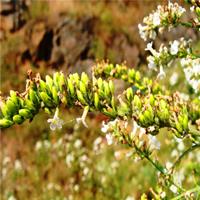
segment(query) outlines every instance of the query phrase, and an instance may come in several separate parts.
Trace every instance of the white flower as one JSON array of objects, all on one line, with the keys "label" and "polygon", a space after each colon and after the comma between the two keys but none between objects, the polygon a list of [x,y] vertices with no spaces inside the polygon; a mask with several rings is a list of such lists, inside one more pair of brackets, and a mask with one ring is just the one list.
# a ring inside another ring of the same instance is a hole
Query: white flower
[{"label": "white flower", "polygon": [[161,198],[165,198],[166,197],[166,193],[164,191],[162,192],[161,192],[160,196]]},{"label": "white flower", "polygon": [[98,138],[97,137],[93,143],[93,150],[96,151],[100,148],[100,145],[102,141],[102,139],[103,138],[99,137]]},{"label": "white flower", "polygon": [[36,145],[35,146],[35,150],[37,151],[41,149],[42,147],[42,142],[41,141],[37,141]]},{"label": "white flower", "polygon": [[159,13],[157,13],[155,12],[153,16],[153,25],[156,26],[160,25],[161,22]]},{"label": "white flower", "polygon": [[179,151],[183,151],[185,148],[185,146],[182,140],[178,145],[178,147],[177,147]]},{"label": "white flower", "polygon": [[20,161],[19,160],[15,160],[14,166],[15,170],[19,171],[22,170],[22,166]]},{"label": "white flower", "polygon": [[152,132],[156,130],[155,127],[156,126],[149,126],[148,129],[149,132]]},{"label": "white flower", "polygon": [[105,121],[102,122],[102,126],[101,130],[103,133],[107,133],[108,129],[109,129],[109,125],[105,123]]},{"label": "white flower", "polygon": [[175,148],[171,153],[172,158],[173,157],[177,157],[179,154],[177,150]]},{"label": "white flower", "polygon": [[113,143],[113,136],[109,133],[110,134],[106,134],[106,138],[108,145],[112,145]]},{"label": "white flower", "polygon": [[162,79],[166,76],[165,72],[162,65],[161,67],[160,65],[160,70],[158,75],[157,76],[158,79]]},{"label": "white flower", "polygon": [[173,165],[171,162],[166,162],[166,168],[168,171],[171,170],[171,169]]},{"label": "white flower", "polygon": [[133,121],[133,126],[130,136],[131,134],[131,139],[135,138],[137,135],[137,131],[139,126],[138,125],[136,121]]},{"label": "white flower", "polygon": [[3,165],[7,165],[11,160],[10,157],[6,156],[3,160]]},{"label": "white flower", "polygon": [[86,176],[89,172],[91,170],[87,167],[86,166],[83,170],[83,174]]},{"label": "white flower", "polygon": [[177,184],[181,186],[183,181],[184,181],[185,177],[184,172],[183,170],[180,171],[175,173],[173,177],[176,184]]},{"label": "white flower", "polygon": [[184,93],[180,93],[179,96],[182,100],[187,101],[189,100],[189,95]]},{"label": "white flower", "polygon": [[81,117],[77,118],[76,119],[76,120],[78,124],[82,123],[87,129],[88,127],[88,126],[85,120],[86,120],[86,117],[89,110],[89,108],[87,105],[84,109],[84,111]]},{"label": "white flower", "polygon": [[174,193],[177,193],[178,192],[178,188],[174,185],[171,185],[169,189]]},{"label": "white flower", "polygon": [[13,196],[9,196],[8,200],[16,200],[16,198],[12,195]]},{"label": "white flower", "polygon": [[132,130],[130,134],[131,139],[134,139],[135,137],[139,137],[140,140],[146,132],[146,130],[138,125],[136,121],[134,119],[133,121],[133,125]]},{"label": "white flower", "polygon": [[94,146],[95,146],[99,145],[102,141],[102,138],[101,137],[97,137],[94,142]]},{"label": "white flower", "polygon": [[72,162],[75,160],[74,155],[72,154],[68,154],[66,157],[65,161],[68,166],[71,167]]},{"label": "white flower", "polygon": [[194,12],[195,6],[191,6],[190,9],[190,11]]},{"label": "white flower", "polygon": [[171,86],[173,86],[177,83],[178,79],[178,73],[176,72],[174,72],[170,78],[170,80],[169,81]]},{"label": "white flower", "polygon": [[146,29],[146,27],[141,25],[142,24],[138,24],[139,33],[142,39],[145,41],[147,40],[147,35],[148,37],[147,33],[148,34],[145,29]]},{"label": "white flower", "polygon": [[158,54],[154,48],[153,50],[153,42],[149,42],[151,43],[148,43],[146,48],[145,49],[146,51],[150,51],[153,56],[158,56]]},{"label": "white flower", "polygon": [[114,155],[116,159],[120,159],[121,156],[121,152],[120,151],[116,151],[115,150]]},{"label": "white flower", "polygon": [[155,62],[155,58],[152,56],[148,56],[147,58],[148,64],[148,68],[151,69],[156,69],[157,65]]},{"label": "white flower", "polygon": [[79,148],[82,146],[82,141],[79,139],[77,139],[74,144],[74,147],[78,149]]},{"label": "white flower", "polygon": [[174,42],[172,43],[170,48],[170,52],[172,55],[176,55],[178,53],[179,49],[179,41],[175,40],[176,41],[172,41]]},{"label": "white flower", "polygon": [[61,129],[63,124],[64,124],[64,121],[58,117],[58,113],[59,111],[57,107],[56,110],[56,111],[53,118],[48,119],[47,122],[50,123],[50,129],[53,131],[57,129]]},{"label": "white flower", "polygon": [[149,134],[148,136],[149,142],[149,146],[150,150],[154,150],[155,149],[159,150],[160,148],[160,143],[157,139],[156,136],[153,136]]},{"label": "white flower", "polygon": [[136,199],[132,196],[127,196],[125,200],[134,200]]},{"label": "white flower", "polygon": [[79,191],[79,185],[77,183],[74,187],[74,191],[77,191],[75,192]]}]

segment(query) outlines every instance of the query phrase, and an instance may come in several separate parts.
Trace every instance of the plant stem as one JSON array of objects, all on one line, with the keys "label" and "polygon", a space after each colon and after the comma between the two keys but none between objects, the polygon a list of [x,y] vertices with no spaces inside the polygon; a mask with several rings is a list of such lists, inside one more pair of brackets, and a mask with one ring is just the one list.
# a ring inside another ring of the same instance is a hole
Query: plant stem
[{"label": "plant stem", "polygon": [[[163,170],[164,168],[161,164],[157,162],[157,163],[152,160],[149,155],[141,150],[134,144],[134,146],[136,150],[139,155],[139,156],[143,158],[144,156],[159,172],[163,175],[165,176],[163,177],[167,177],[169,175]],[[170,175],[168,181],[182,191],[184,191],[186,190],[180,187],[175,183],[174,184],[173,180],[171,180]]]},{"label": "plant stem", "polygon": [[200,148],[200,144],[196,144],[192,146],[182,153],[181,156],[179,156],[177,160],[175,162],[172,167],[172,171],[174,171],[174,170],[179,163],[181,162],[182,158],[188,154],[189,153],[198,148]]},{"label": "plant stem", "polygon": [[198,186],[196,187],[191,189],[184,192],[176,197],[170,200],[180,200],[180,198],[185,196],[187,192],[188,193],[198,192],[199,191],[200,193],[200,186]]}]

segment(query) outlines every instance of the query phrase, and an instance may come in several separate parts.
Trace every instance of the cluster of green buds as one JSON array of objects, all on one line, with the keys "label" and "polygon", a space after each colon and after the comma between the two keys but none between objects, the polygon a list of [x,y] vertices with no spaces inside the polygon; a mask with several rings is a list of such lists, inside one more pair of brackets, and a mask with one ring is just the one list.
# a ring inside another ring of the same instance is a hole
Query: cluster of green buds
[{"label": "cluster of green buds", "polygon": [[161,93],[159,92],[164,92],[161,87],[157,82],[154,82],[150,79],[146,77],[142,77],[141,73],[138,71],[132,68],[131,69],[129,68],[124,64],[121,65],[117,64],[116,65],[108,63],[102,62],[101,63],[97,63],[93,68],[94,77],[95,76],[99,77],[98,76],[102,77],[106,79],[111,78],[119,79],[129,83],[134,91],[140,90],[142,93],[146,93],[150,92],[154,94]]},{"label": "cluster of green buds", "polygon": [[[122,94],[116,96],[113,82],[112,80],[102,80],[104,79],[93,76],[91,80],[85,72],[79,75],[77,73],[71,74],[66,78],[62,72],[56,72],[52,77],[47,75],[44,81],[38,74],[35,78],[30,76],[27,82],[27,88],[25,92],[21,94],[17,92],[11,91],[9,96],[6,100],[1,99],[1,109],[0,128],[7,128],[14,124],[21,124],[24,120],[28,119],[32,120],[35,115],[39,112],[40,108],[44,109],[47,113],[51,114],[61,104],[68,108],[78,106],[82,107],[85,111],[82,120],[86,117],[88,111],[99,111],[112,119],[118,118],[123,120],[134,119],[141,127],[145,128],[147,132],[153,135],[157,134],[160,128],[165,127],[171,128],[176,134],[178,136],[182,137],[188,133],[190,133],[189,126],[191,124],[195,126],[195,122],[199,119],[200,113],[200,107],[199,98],[191,103],[190,101],[186,102],[181,99],[178,94],[170,95],[163,94],[160,92],[151,93],[151,91],[144,93],[139,89],[136,90],[132,87],[127,88]],[[154,85],[153,81],[144,78],[142,79],[138,78],[136,82],[142,86],[144,80],[149,81],[152,85]],[[130,74],[130,70],[126,69],[124,67],[124,72],[121,74]],[[115,70],[111,64],[112,71],[116,71],[120,69],[117,65]],[[131,70],[135,74],[139,74],[136,70]],[[105,74],[109,71],[102,71],[102,74]],[[104,69],[108,69],[108,63]],[[143,87],[147,87],[146,83]]]}]

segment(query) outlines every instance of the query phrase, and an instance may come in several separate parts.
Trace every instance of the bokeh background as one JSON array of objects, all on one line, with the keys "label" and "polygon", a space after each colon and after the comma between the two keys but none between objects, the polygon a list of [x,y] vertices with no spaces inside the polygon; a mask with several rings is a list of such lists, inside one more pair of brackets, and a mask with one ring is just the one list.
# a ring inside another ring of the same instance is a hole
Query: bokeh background
[{"label": "bokeh background", "polygon": [[[142,22],[143,17],[149,14],[159,4],[164,4],[168,1],[146,0],[32,0],[0,0],[1,19],[0,30],[0,39],[1,95],[6,97],[11,89],[23,92],[25,88],[26,73],[30,68],[34,73],[39,72],[43,78],[47,74],[51,75],[56,71],[62,71],[66,74],[73,72],[80,72],[84,71],[91,75],[91,67],[99,61],[108,60],[113,63],[126,63],[128,67],[138,69],[147,76],[154,77],[155,73],[148,70],[146,63],[147,54],[144,50],[146,45],[139,36],[137,25]],[[131,151],[124,145],[118,144],[108,145],[101,130],[101,122],[108,119],[99,113],[90,113],[87,118],[88,129],[76,123],[76,118],[82,116],[82,109],[74,109],[62,110],[61,115],[65,122],[63,129],[55,132],[51,131],[47,122],[49,115],[42,112],[34,118],[30,124],[28,121],[19,126],[17,125],[1,132],[1,150],[0,154],[1,162],[1,199],[18,200],[34,199],[39,200],[57,200],[90,199],[104,200],[119,199],[131,200],[138,199],[145,192],[150,200],[152,191],[157,187],[157,174],[151,165],[144,160],[139,161],[137,157],[132,158]],[[187,30],[183,28],[176,29],[158,36],[155,44],[156,48],[162,43],[181,36],[194,39],[196,51],[200,48],[199,35],[193,30]],[[168,69],[166,79],[161,82],[174,91],[178,90],[187,91],[189,87],[184,87],[184,74],[175,63],[172,70]],[[170,134],[166,134],[167,130],[163,130],[158,138],[162,143],[161,151],[156,153],[162,163],[174,158],[170,154],[170,149],[178,147],[178,143],[171,143],[172,138]],[[175,84],[170,84],[170,78],[174,70],[179,76]],[[120,82],[116,82],[116,87],[120,89],[126,86]],[[192,180],[188,179],[184,184],[190,187]],[[188,170],[192,171],[192,165]]]}]

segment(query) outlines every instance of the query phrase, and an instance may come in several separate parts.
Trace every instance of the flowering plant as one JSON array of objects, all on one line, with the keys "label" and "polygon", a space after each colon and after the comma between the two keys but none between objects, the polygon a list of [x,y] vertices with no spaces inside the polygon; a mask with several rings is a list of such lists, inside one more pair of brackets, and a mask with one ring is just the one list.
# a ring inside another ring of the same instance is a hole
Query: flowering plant
[{"label": "flowering plant", "polygon": [[[182,38],[171,42],[166,46],[162,44],[157,52],[153,47],[153,42],[148,42],[146,50],[152,54],[147,59],[149,68],[159,72],[156,80],[145,77],[143,77],[139,71],[128,68],[125,64],[118,65],[102,62],[95,65],[93,69],[92,77],[90,77],[84,72],[80,75],[76,73],[66,76],[61,72],[54,73],[53,77],[47,75],[44,81],[38,73],[35,78],[29,70],[28,77],[25,93],[20,93],[16,91],[10,91],[10,96],[6,98],[1,97],[0,128],[7,128],[15,124],[20,124],[29,118],[30,122],[38,112],[42,109],[50,115],[55,111],[54,117],[48,120],[51,130],[61,129],[64,123],[58,116],[59,106],[63,106],[68,108],[78,106],[84,109],[82,117],[78,118],[76,122],[81,122],[86,127],[88,126],[86,122],[87,113],[98,111],[111,118],[109,122],[103,122],[102,132],[106,133],[106,138],[111,146],[115,141],[128,145],[133,151],[131,156],[138,156],[142,159],[146,159],[156,168],[161,186],[153,194],[156,199],[167,199],[165,191],[170,190],[177,196],[173,199],[178,199],[189,196],[198,198],[200,193],[200,187],[198,182],[193,184],[193,188],[185,189],[182,185],[182,179],[176,178],[176,169],[183,159],[190,153],[200,147],[200,56],[193,53],[192,46],[192,42]],[[199,31],[200,29],[200,11],[199,2],[190,0],[191,10],[195,13],[195,17],[192,22],[185,22],[181,21],[182,15],[187,11],[177,4],[169,2],[167,6],[158,6],[157,10],[143,19],[144,25],[138,25],[141,37],[145,40],[155,40],[158,33],[162,33],[166,27],[169,31],[174,27],[180,26],[191,27]],[[172,65],[172,61],[179,59],[187,80],[193,90],[188,99],[186,99],[178,92],[167,91],[159,82],[159,79],[165,77],[165,68]],[[179,148],[180,152],[173,152],[176,158],[174,163],[169,163],[161,164],[155,155],[156,151],[160,150],[161,144],[158,139],[159,130],[164,128],[168,129],[168,133],[173,135],[172,139],[179,143]],[[114,87],[113,79],[119,79],[125,81],[129,87],[120,93]],[[68,156],[65,161],[70,165],[74,158],[72,156]],[[147,199],[144,194],[140,199]],[[187,150],[184,143],[187,139]]]}]

